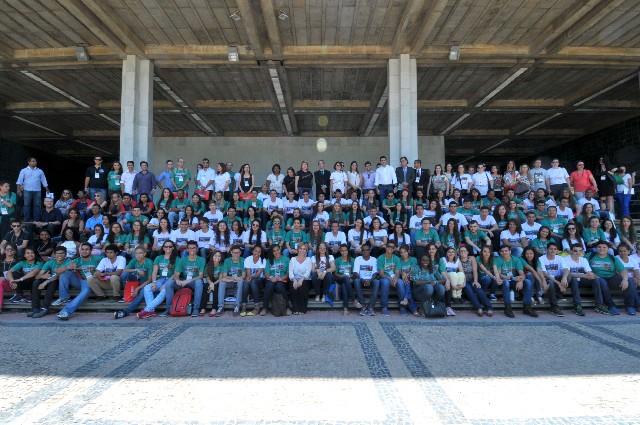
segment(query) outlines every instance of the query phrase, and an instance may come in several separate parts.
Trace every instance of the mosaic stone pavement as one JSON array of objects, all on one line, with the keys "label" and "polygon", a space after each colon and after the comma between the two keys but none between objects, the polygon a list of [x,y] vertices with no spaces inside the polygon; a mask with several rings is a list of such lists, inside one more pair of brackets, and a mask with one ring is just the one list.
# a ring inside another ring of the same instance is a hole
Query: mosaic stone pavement
[{"label": "mosaic stone pavement", "polygon": [[16,313],[0,315],[1,364],[0,423],[25,424],[327,424],[592,424],[640,424],[640,319],[631,317],[605,317],[588,314],[586,318],[544,316],[538,319],[519,317],[514,321],[499,317],[478,319],[465,312],[452,319],[432,320],[397,317],[343,317],[331,312],[313,312],[304,317],[203,318],[127,319],[115,321],[107,314],[79,314],[67,323],[58,321],[52,316],[37,321]]}]

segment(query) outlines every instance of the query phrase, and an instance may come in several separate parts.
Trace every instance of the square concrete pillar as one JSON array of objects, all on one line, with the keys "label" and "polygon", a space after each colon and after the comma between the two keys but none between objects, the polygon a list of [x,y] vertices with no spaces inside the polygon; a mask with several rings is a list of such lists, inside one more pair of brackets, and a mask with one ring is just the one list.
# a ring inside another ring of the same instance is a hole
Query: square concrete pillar
[{"label": "square concrete pillar", "polygon": [[129,55],[123,62],[122,77],[121,110],[120,145],[120,159],[123,164],[129,160],[134,160],[137,169],[140,161],[149,159],[149,149],[152,141],[153,127],[153,63],[149,60],[142,60],[133,55]]},{"label": "square concrete pillar", "polygon": [[418,156],[417,119],[417,84],[416,61],[407,54],[403,54],[397,59],[390,59],[388,65],[388,87],[389,91],[388,106],[388,119],[390,153],[389,161],[392,166],[399,166],[400,157],[406,156],[411,164]]}]

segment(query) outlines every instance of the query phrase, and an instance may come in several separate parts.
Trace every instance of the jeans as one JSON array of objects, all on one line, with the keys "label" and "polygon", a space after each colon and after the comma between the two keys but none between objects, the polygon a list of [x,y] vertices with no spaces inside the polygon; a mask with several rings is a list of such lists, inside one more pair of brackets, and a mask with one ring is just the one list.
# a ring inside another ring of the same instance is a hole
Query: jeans
[{"label": "jeans", "polygon": [[394,186],[393,184],[390,184],[386,185],[378,185],[378,188],[380,192],[380,196],[381,204],[383,200],[386,200],[387,194],[389,192],[393,192],[394,190]]},{"label": "jeans", "polygon": [[[373,288],[372,294],[369,302],[371,309],[375,306],[380,288],[380,279],[372,279],[371,284]],[[365,301],[363,296],[362,287],[362,278],[359,278],[354,279],[354,284],[356,292],[356,296],[360,304],[365,305]],[[387,299],[388,297],[388,285],[387,287]]]},{"label": "jeans", "polygon": [[520,247],[510,247],[511,254],[512,256],[520,258],[522,255],[524,248]]},{"label": "jeans", "polygon": [[[77,309],[81,305],[87,300],[91,292],[91,290],[87,280],[81,280],[78,275],[74,273],[74,277],[69,278],[69,284],[75,288],[78,283],[80,287],[80,293],[70,302],[62,309],[62,312],[66,312],[68,315],[72,315]],[[60,285],[62,288],[62,275],[60,279],[61,280]],[[62,299],[62,290],[60,290],[60,296]]]},{"label": "jeans", "polygon": [[[227,286],[233,283],[231,282],[220,281],[218,284],[219,285],[218,292],[218,306],[220,307],[224,306],[225,295]],[[240,281],[236,282],[237,286],[235,297],[236,300],[234,304],[235,307],[239,307],[242,301],[243,287],[246,281]]]},{"label": "jeans", "polygon": [[489,299],[487,296],[485,291],[482,286],[478,287],[474,286],[472,282],[468,282],[463,289],[463,291],[473,306],[475,310],[479,310],[483,307],[488,311],[494,310]]},{"label": "jeans", "polygon": [[69,288],[71,287],[79,289],[81,288],[81,281],[78,274],[75,270],[69,270],[59,275],[59,298],[64,299],[70,299]]},{"label": "jeans", "polygon": [[203,284],[204,284],[202,279],[198,279],[183,286],[178,285],[175,281],[168,282],[164,285],[166,300],[166,304],[168,309],[170,310],[175,291],[184,288],[188,288],[192,290],[194,299],[193,304],[195,306],[199,306],[201,301]]},{"label": "jeans", "polygon": [[335,283],[339,286],[342,299],[343,303],[343,308],[348,308],[348,303],[353,300],[354,297],[351,278],[347,276],[343,276],[341,277],[335,277]]},{"label": "jeans", "polygon": [[[525,278],[523,281],[523,285],[522,289],[523,295],[523,306],[529,306],[532,304],[533,286],[533,281]],[[516,287],[516,282],[508,280],[503,280],[502,287],[503,297],[505,306],[511,304],[510,292],[513,288],[514,291]]]},{"label": "jeans", "polygon": [[24,190],[23,193],[23,221],[32,221],[39,216],[40,211],[42,202],[41,191],[28,191]]},{"label": "jeans", "polygon": [[580,279],[572,278],[569,283],[571,290],[573,301],[573,306],[581,306],[581,299],[579,289],[580,285],[587,286],[591,286],[593,291],[596,304],[596,306],[603,306],[603,299],[602,294],[600,288],[600,283],[598,279],[594,279],[594,280],[582,278]]},{"label": "jeans", "polygon": [[422,305],[426,300],[442,301],[444,300],[445,288],[443,284],[437,283],[435,285],[427,284],[418,285],[414,285],[413,291],[413,295],[417,304]]},{"label": "jeans", "polygon": [[618,218],[620,218],[624,216],[629,216],[630,212],[629,210],[629,206],[631,198],[631,194],[625,194],[618,192],[614,195],[614,198],[618,201],[620,209],[618,215],[617,213]]},{"label": "jeans", "polygon": [[489,288],[490,294],[496,295],[495,294],[498,288],[498,285],[496,281],[492,278],[486,275],[479,279],[479,283],[480,283],[483,290],[485,291]]},{"label": "jeans", "polygon": [[146,305],[145,310],[154,312],[153,311],[165,300],[166,296],[165,286],[171,286],[176,283],[172,279],[166,278],[161,278],[156,281],[156,291],[153,291],[152,284],[146,285],[142,290]]},{"label": "jeans", "polygon": [[260,300],[259,296],[260,292],[260,286],[264,286],[264,278],[257,278],[253,279],[243,286],[243,293],[242,297],[243,301],[243,304],[246,304],[249,291],[251,292],[253,299],[254,305],[260,304]]},{"label": "jeans", "polygon": [[[622,277],[618,274],[608,279],[599,277],[598,279],[603,300],[606,305],[610,308],[615,306],[611,296],[610,290],[610,286],[612,286],[616,289],[620,287],[622,281]],[[635,288],[632,281],[630,281],[626,290],[623,291],[625,307],[633,307],[635,299],[633,291],[635,290]]]}]

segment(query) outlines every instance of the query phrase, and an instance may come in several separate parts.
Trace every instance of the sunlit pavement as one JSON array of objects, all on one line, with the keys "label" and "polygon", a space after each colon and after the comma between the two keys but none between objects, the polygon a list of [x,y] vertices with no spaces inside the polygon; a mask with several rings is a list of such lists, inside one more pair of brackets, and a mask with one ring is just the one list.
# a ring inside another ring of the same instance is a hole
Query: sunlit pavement
[{"label": "sunlit pavement", "polygon": [[640,318],[623,316],[606,317],[590,312],[582,319],[567,311],[567,318],[557,318],[543,311],[537,320],[520,315],[514,320],[505,318],[499,311],[493,318],[478,318],[466,311],[453,318],[431,320],[401,317],[394,311],[391,317],[360,317],[353,313],[346,318],[337,312],[312,312],[303,317],[253,317],[191,318],[113,319],[109,313],[78,314],[66,323],[49,316],[43,319],[29,319],[19,312],[0,315],[1,361],[0,422],[21,424],[44,423],[60,424],[245,423],[436,424],[440,423],[501,424],[640,424]]}]

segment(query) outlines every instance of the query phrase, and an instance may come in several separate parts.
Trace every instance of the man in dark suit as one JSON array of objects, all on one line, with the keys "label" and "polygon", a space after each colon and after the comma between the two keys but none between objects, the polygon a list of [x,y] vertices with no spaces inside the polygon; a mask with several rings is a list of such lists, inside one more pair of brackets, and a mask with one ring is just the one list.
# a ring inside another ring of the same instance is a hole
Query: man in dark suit
[{"label": "man in dark suit", "polygon": [[406,188],[409,192],[411,197],[413,193],[413,184],[415,180],[416,176],[414,169],[408,166],[408,159],[404,156],[400,158],[401,166],[396,168],[396,175],[398,183],[399,190],[398,191],[398,196],[402,195],[400,191]]},{"label": "man in dark suit", "polygon": [[319,170],[314,173],[316,192],[316,197],[322,193],[325,195],[325,199],[329,200],[333,198],[332,197],[330,191],[330,177],[331,173],[325,169],[325,163],[323,160],[319,160],[318,163]]},{"label": "man in dark suit", "polygon": [[424,195],[429,196],[426,192],[430,176],[430,173],[428,169],[423,169],[421,166],[421,160],[417,158],[414,162],[414,167],[416,175],[413,184],[413,192],[414,196],[417,190],[422,190]]}]

